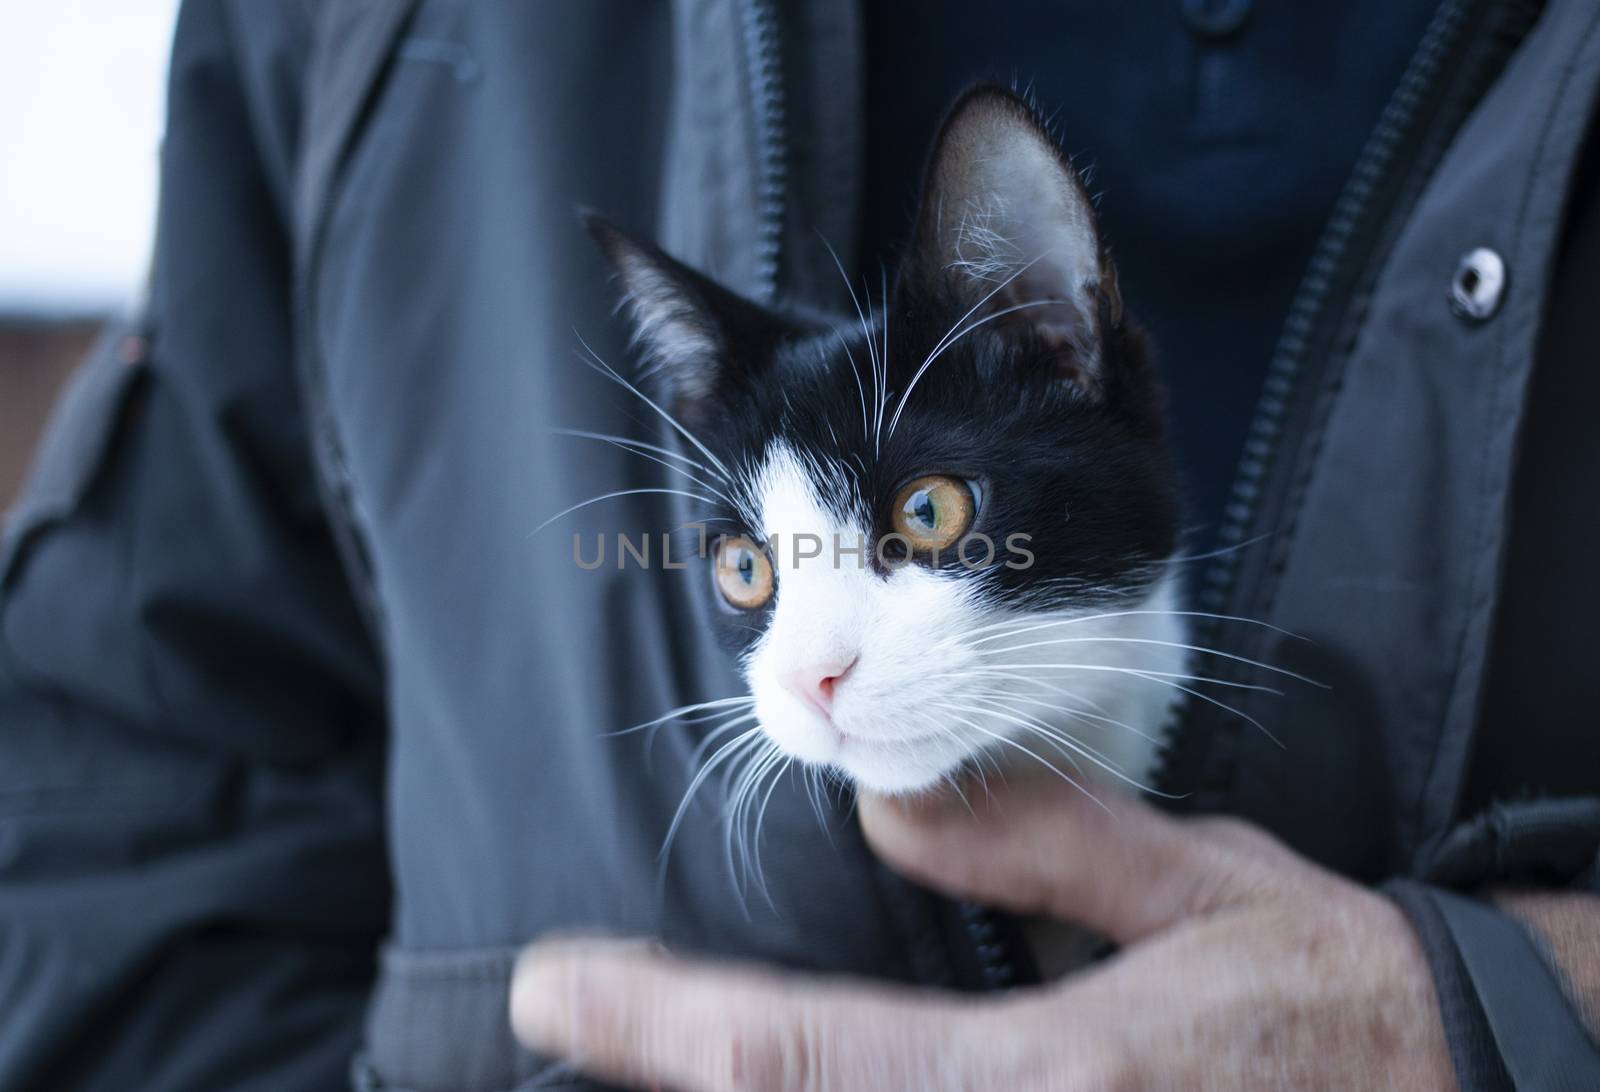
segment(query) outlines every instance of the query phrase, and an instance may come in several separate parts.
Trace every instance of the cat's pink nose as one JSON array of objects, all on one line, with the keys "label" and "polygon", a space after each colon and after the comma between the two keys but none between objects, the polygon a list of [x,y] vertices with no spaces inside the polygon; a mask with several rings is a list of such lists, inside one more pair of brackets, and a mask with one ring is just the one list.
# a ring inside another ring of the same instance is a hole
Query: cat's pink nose
[{"label": "cat's pink nose", "polygon": [[836,685],[850,672],[856,661],[855,657],[824,660],[787,668],[780,675],[781,684],[798,698],[826,719],[831,719]]}]

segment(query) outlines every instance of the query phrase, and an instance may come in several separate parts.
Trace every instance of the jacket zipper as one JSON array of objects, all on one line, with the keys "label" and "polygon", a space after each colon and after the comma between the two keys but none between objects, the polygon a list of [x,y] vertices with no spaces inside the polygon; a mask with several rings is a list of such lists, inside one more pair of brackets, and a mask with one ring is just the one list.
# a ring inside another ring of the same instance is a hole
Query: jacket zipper
[{"label": "jacket zipper", "polygon": [[1207,567],[1199,595],[1203,610],[1220,613],[1227,608],[1237,580],[1241,545],[1257,520],[1266,478],[1280,452],[1284,417],[1306,376],[1311,341],[1351,257],[1351,246],[1406,141],[1413,136],[1414,122],[1429,99],[1445,62],[1463,36],[1470,0],[1448,0],[1433,20],[1362,152],[1316,248],[1291,308],[1268,370],[1221,524],[1217,555]]},{"label": "jacket zipper", "polygon": [[[1415,197],[1470,109],[1499,72],[1540,14],[1544,0],[1443,0],[1361,154],[1318,244],[1293,302],[1270,364],[1220,527],[1216,554],[1207,565],[1197,597],[1201,610],[1220,615],[1248,613],[1250,606],[1237,602],[1247,537],[1255,532],[1272,477],[1283,457],[1287,417],[1305,402],[1308,384],[1324,376],[1326,369],[1309,367],[1319,347],[1331,344],[1329,305],[1341,297],[1354,298],[1362,289],[1354,278],[1384,243],[1382,216]],[[1156,778],[1159,788],[1186,793],[1195,787],[1177,780],[1198,771],[1181,768],[1207,751],[1193,742],[1197,719],[1212,713],[1191,700],[1175,710],[1168,734],[1174,744]],[[1194,644],[1218,648],[1223,619],[1200,619]],[[1224,677],[1242,674],[1243,670],[1224,666],[1215,670]],[[1408,188],[1393,189],[1397,179]]]},{"label": "jacket zipper", "polygon": [[757,253],[756,294],[762,302],[772,303],[776,296],[782,256],[782,241],[788,192],[787,127],[779,15],[776,0],[743,0],[741,11],[751,103],[754,111],[757,160]]},{"label": "jacket zipper", "polygon": [[[372,560],[363,538],[354,485],[345,448],[328,401],[324,363],[317,334],[316,297],[322,245],[336,195],[340,163],[336,163],[314,195],[306,257],[295,261],[293,294],[296,332],[296,366],[305,400],[318,489],[325,502],[330,533],[351,586],[358,611],[380,663],[387,658],[384,611],[377,592]],[[347,95],[358,89],[364,100],[379,79],[384,59],[391,53],[416,4],[416,0],[394,0],[381,13],[365,44],[376,51],[376,67],[357,85],[342,88]],[[357,122],[351,117],[340,135],[340,160],[347,149]]]},{"label": "jacket zipper", "polygon": [[955,905],[964,932],[975,954],[983,988],[989,991],[1006,990],[1018,984],[1018,971],[997,912],[974,903],[962,902]]}]

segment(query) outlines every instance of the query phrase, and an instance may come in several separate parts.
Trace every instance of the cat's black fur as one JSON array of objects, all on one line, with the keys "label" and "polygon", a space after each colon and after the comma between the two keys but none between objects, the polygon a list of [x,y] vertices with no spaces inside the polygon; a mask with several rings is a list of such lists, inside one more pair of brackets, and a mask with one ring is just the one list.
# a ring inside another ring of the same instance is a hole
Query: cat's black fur
[{"label": "cat's black fur", "polygon": [[[887,421],[920,365],[976,302],[973,278],[948,263],[933,212],[952,197],[939,168],[953,126],[977,113],[1044,134],[1045,126],[1030,107],[1006,91],[979,87],[958,101],[932,154],[912,249],[895,279],[886,312],[887,334],[877,325],[869,335],[855,318],[828,321],[766,309],[739,297],[596,216],[586,222],[641,307],[638,269],[650,269],[654,335],[646,329],[646,348],[656,355],[656,388],[673,414],[729,468],[756,465],[773,437],[847,468],[852,489],[829,497],[880,536],[888,532],[889,507],[904,484],[924,474],[943,473],[977,482],[983,499],[972,531],[988,535],[1000,549],[993,564],[962,577],[982,582],[985,594],[1024,609],[1123,601],[1149,586],[1174,548],[1179,525],[1175,472],[1164,440],[1160,399],[1144,337],[1123,312],[1110,263],[1100,247],[1101,280],[1094,292],[1093,366],[1086,365],[1084,341],[1036,326],[1026,311],[981,326],[959,340],[920,377],[892,436]],[[874,415],[873,359],[887,337],[887,403],[880,443],[862,423],[862,397]],[[713,532],[763,536],[732,507],[720,504],[709,511]],[[681,323],[670,336],[701,338],[712,350],[678,354],[660,344],[662,324]],[[726,617],[728,643],[742,647],[760,630],[759,616]],[[1025,534],[1034,560],[1027,568],[1006,567],[1005,540]],[[1056,149],[1058,160],[1087,207],[1076,173]],[[942,566],[960,568],[953,555]]]}]

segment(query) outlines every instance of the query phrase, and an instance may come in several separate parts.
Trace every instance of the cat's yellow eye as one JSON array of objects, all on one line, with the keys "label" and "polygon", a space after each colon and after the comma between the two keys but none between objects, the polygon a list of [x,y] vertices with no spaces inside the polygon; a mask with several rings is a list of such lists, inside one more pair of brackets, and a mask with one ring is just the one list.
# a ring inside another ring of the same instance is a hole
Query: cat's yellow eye
[{"label": "cat's yellow eye", "polygon": [[891,514],[893,530],[907,538],[914,552],[929,553],[944,550],[957,543],[970,529],[974,520],[976,505],[971,488],[962,480],[940,475],[919,478],[905,486],[896,497]]},{"label": "cat's yellow eye", "polygon": [[765,605],[772,597],[774,589],[774,576],[771,564],[764,550],[744,536],[730,536],[719,539],[714,556],[714,576],[719,592],[731,605],[740,609],[753,610]]}]

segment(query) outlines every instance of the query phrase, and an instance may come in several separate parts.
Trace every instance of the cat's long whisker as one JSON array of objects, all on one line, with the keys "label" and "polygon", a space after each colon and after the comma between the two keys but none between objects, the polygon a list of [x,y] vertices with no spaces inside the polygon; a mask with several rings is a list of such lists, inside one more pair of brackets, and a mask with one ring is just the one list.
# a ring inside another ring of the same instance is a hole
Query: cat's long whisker
[{"label": "cat's long whisker", "polygon": [[736,826],[732,816],[736,813],[745,792],[747,783],[754,769],[767,757],[771,744],[766,739],[758,739],[742,749],[737,759],[726,767],[720,788],[722,800],[720,820],[723,826],[725,867],[743,906],[744,896],[742,877],[734,862],[734,834]]},{"label": "cat's long whisker", "polygon": [[[965,680],[987,677],[994,677],[1013,681],[1024,686],[1035,687],[1087,706],[1108,721],[1106,705],[1084,694],[1065,688],[1038,676],[1009,670],[1003,671],[994,670],[995,665],[981,663],[953,671],[919,675],[919,680]],[[1142,735],[1137,730],[1120,722],[1111,721]],[[1031,697],[1027,699],[1047,706],[1051,704]]]},{"label": "cat's long whisker", "polygon": [[731,507],[737,507],[736,501],[716,485],[709,482],[682,466],[670,462],[645,450],[641,450],[630,441],[614,439],[596,434],[586,434],[571,430],[555,430],[565,435],[580,436],[600,440],[629,453],[660,465],[673,472],[682,475],[703,489],[713,494]]},{"label": "cat's long whisker", "polygon": [[551,430],[554,434],[607,442],[625,448],[636,448],[662,456],[680,461],[703,472],[726,482],[725,476],[719,471],[680,452],[664,446],[650,443],[625,436],[578,429],[556,428]]},{"label": "cat's long whisker", "polygon": [[1070,740],[1074,748],[1081,748],[1083,752],[1105,758],[1103,753],[1086,742],[1078,739],[1064,728],[1053,727],[1038,715],[1006,699],[1005,695],[990,692],[966,695],[962,700],[968,704],[952,706],[970,713],[985,712],[1001,717],[1011,723],[1027,723],[1050,732],[1059,732]]},{"label": "cat's long whisker", "polygon": [[658,856],[664,873],[668,853],[696,792],[713,771],[732,754],[753,741],[760,743],[762,729],[757,726],[743,732],[732,740],[721,745],[716,751],[696,772],[682,797],[669,826]]},{"label": "cat's long whisker", "polygon": [[833,333],[838,340],[851,366],[853,377],[858,390],[858,396],[860,404],[863,438],[870,436],[870,427],[868,419],[867,401],[864,386],[860,374],[858,364],[846,340],[838,329],[834,329]]},{"label": "cat's long whisker", "polygon": [[[724,748],[734,746],[738,753],[731,756],[723,756],[717,791],[724,810],[733,796],[736,782],[742,775],[745,763],[755,754],[770,746],[770,741],[757,724],[741,732],[733,739],[716,746],[715,753],[697,769],[705,770],[713,765]],[[706,748],[697,745],[696,752],[701,754]]]},{"label": "cat's long whisker", "polygon": [[759,860],[759,818],[756,823],[757,830],[751,840],[747,840],[746,831],[750,825],[751,811],[766,779],[776,771],[779,776],[788,760],[776,746],[768,742],[747,765],[748,773],[742,776],[730,810],[725,821],[725,851],[730,872],[740,884],[740,895],[744,897],[746,881],[753,880],[763,895],[770,902]]},{"label": "cat's long whisker", "polygon": [[1134,673],[1158,682],[1162,682],[1183,693],[1212,705],[1248,723],[1280,749],[1287,750],[1286,745],[1256,718],[1201,691],[1172,680],[1159,678],[1139,672]]},{"label": "cat's long whisker", "polygon": [[930,359],[959,335],[955,332],[996,295],[1015,281],[1046,256],[1045,251],[1017,268],[975,303],[955,321],[930,352]]},{"label": "cat's long whisker", "polygon": [[973,722],[959,716],[954,718],[980,734],[1005,745],[1015,748],[1042,765],[1074,788],[1081,792],[1103,810],[1110,814],[1110,809],[1084,786],[1043,757],[1025,746],[1001,734],[990,731]]},{"label": "cat's long whisker", "polygon": [[686,764],[686,768],[698,768],[698,764],[705,753],[717,739],[742,726],[756,720],[756,713],[744,713],[706,733],[691,752]]},{"label": "cat's long whisker", "polygon": [[[1131,733],[1153,745],[1160,745],[1160,740],[1124,722],[1074,709],[1039,701],[1028,700],[1029,704],[1061,713],[1087,724],[1108,724]],[[1018,700],[1010,695],[989,692],[976,694],[971,700],[984,702],[1015,714],[1049,732],[1056,732],[1056,728],[1025,705],[1019,706]],[[1086,755],[1103,762],[1112,762],[1109,756],[1087,740],[1083,740],[1062,727],[1059,731],[1068,738],[1076,748],[1082,748]]]},{"label": "cat's long whisker", "polygon": [[[987,799],[990,795],[985,761],[1003,778],[1003,771],[999,762],[986,747],[977,751],[969,756],[966,761],[971,763],[970,771],[976,775]],[[941,775],[941,779],[955,789],[970,811],[971,806],[960,786],[960,770],[967,768],[965,762],[951,771]],[[938,725],[936,733],[939,737],[953,740],[965,750],[971,744],[956,728],[946,725]]]},{"label": "cat's long whisker", "polygon": [[737,784],[747,770],[747,763],[758,753],[762,753],[771,745],[770,740],[763,734],[753,738],[738,759],[724,766],[721,772],[717,791],[722,802],[721,807],[725,811],[734,798]]},{"label": "cat's long whisker", "polygon": [[[884,382],[885,390],[888,390],[889,368],[889,346],[890,302],[888,293],[886,268],[880,266],[880,297],[884,311],[882,323],[882,350],[881,357],[883,362]],[[882,412],[880,408],[879,425],[879,433],[881,437],[882,419]]]},{"label": "cat's long whisker", "polygon": [[[1085,695],[1072,691],[1041,678],[1032,677],[1020,674],[1008,674],[1003,676],[1028,685],[1035,686],[1052,692],[1075,702],[1083,703],[1103,714],[1107,711],[1104,704]],[[952,677],[949,673],[944,677]]]},{"label": "cat's long whisker", "polygon": [[976,636],[983,635],[1008,627],[1022,628],[1039,623],[1040,619],[1035,613],[1023,616],[1004,619],[952,633],[929,646],[929,653],[946,651],[952,649],[970,649],[977,643],[972,639]]},{"label": "cat's long whisker", "polygon": [[603,738],[629,734],[681,718],[686,714],[698,713],[703,711],[725,709],[731,706],[746,707],[752,705],[755,699],[747,695],[741,695],[687,704],[673,709],[651,720],[622,729],[601,734]]},{"label": "cat's long whisker", "polygon": [[730,877],[734,880],[737,890],[741,890],[739,873],[734,864],[734,817],[742,800],[746,784],[754,768],[768,756],[771,742],[762,738],[751,746],[744,748],[738,759],[725,768],[721,789],[722,801],[720,819],[723,825],[725,866]]},{"label": "cat's long whisker", "polygon": [[1089,762],[1120,782],[1142,793],[1170,800],[1184,799],[1183,794],[1168,793],[1124,772],[1098,752],[1067,736],[1061,735],[1049,730],[1044,725],[1034,725],[1025,730],[1080,754]]},{"label": "cat's long whisker", "polygon": [[831,826],[824,813],[823,794],[825,790],[823,782],[823,774],[820,768],[806,764],[801,770],[807,795],[818,823],[831,845],[833,842]]},{"label": "cat's long whisker", "polygon": [[757,787],[768,769],[778,760],[779,752],[770,740],[764,740],[762,746],[754,751],[739,779],[738,786],[731,795],[726,830],[728,836],[733,839],[748,867],[748,859],[745,854],[744,831],[744,818]]},{"label": "cat's long whisker", "polygon": [[[1088,746],[1068,733],[1056,731],[1044,723],[1033,718],[1010,721],[1023,733],[1039,738],[1065,759],[1075,771],[1088,780],[1090,776],[1078,760],[1082,758],[1108,775],[1139,791],[1171,798],[1125,773],[1098,750]],[[988,714],[1006,719],[1001,710],[991,709]]]},{"label": "cat's long whisker", "polygon": [[662,487],[645,487],[614,491],[596,496],[568,507],[543,522],[530,533],[529,538],[537,534],[553,523],[581,509],[609,500],[627,496],[651,494],[661,494],[681,496],[709,504],[715,504],[713,498],[684,490]]},{"label": "cat's long whisker", "polygon": [[[1076,719],[1091,723],[1099,723],[1122,729],[1153,744],[1159,745],[1161,740],[1133,725],[1104,714],[1051,702],[1033,696],[1021,696],[1011,693],[995,692],[989,696],[1011,702],[1023,701],[1037,707],[1060,712]],[[1038,679],[1038,685],[1077,701],[1088,701],[1061,688],[1052,686]],[[1095,703],[1089,702],[1097,708],[1104,708]]]},{"label": "cat's long whisker", "polygon": [[878,359],[875,341],[873,335],[873,321],[871,300],[868,289],[864,286],[866,318],[862,321],[862,335],[867,344],[869,355],[874,372],[875,400],[874,429],[874,455],[880,454],[882,421],[885,405],[887,401],[886,378],[886,369],[882,361]]},{"label": "cat's long whisker", "polygon": [[1207,677],[1108,665],[1069,664],[1025,664],[997,665],[1031,671],[1056,670],[1101,671],[1124,674],[1167,686],[1204,701],[1250,724],[1278,746],[1283,746],[1280,740],[1254,717],[1212,696],[1176,681],[1180,679],[1205,684],[1229,685],[1239,689],[1258,690],[1281,696],[1281,692],[1267,688],[1236,684]]},{"label": "cat's long whisker", "polygon": [[1268,531],[1237,543],[1202,553],[1189,555],[1178,555],[1149,563],[1163,565],[1182,565],[1216,558],[1243,551],[1272,537],[1276,532]]},{"label": "cat's long whisker", "polygon": [[[1033,723],[1036,731],[1052,739],[1058,734],[1064,738],[1064,745],[1082,753],[1092,761],[1098,764],[1108,764],[1120,771],[1114,760],[1102,749],[1096,747],[1064,728],[1058,729],[1053,727],[1041,717],[1027,714],[1026,719]],[[1138,787],[1146,791],[1154,791],[1139,783]],[[1129,784],[1135,784],[1130,779]]]},{"label": "cat's long whisker", "polygon": [[1132,644],[1171,648],[1207,655],[1240,663],[1292,679],[1322,689],[1332,689],[1328,685],[1284,668],[1225,651],[1179,642],[1166,641],[1158,639],[1122,636],[1094,636],[1057,638],[1011,646],[1003,646],[994,650],[995,654],[1016,652],[1034,648],[1076,643]]},{"label": "cat's long whisker", "polygon": [[773,765],[770,781],[755,814],[750,836],[750,860],[753,865],[753,871],[763,895],[771,906],[771,901],[760,860],[761,832],[767,810],[775,791],[785,772],[793,765],[788,757],[779,752],[778,759]]},{"label": "cat's long whisker", "polygon": [[[874,382],[874,392],[873,403],[876,416],[881,425],[881,406],[884,400],[883,380],[880,374],[876,348],[866,313],[855,290],[853,281],[845,270],[841,260],[829,241],[818,233],[846,286],[859,320],[869,353],[869,360]],[[878,432],[874,432],[875,454],[878,449]]]},{"label": "cat's long whisker", "polygon": [[600,372],[622,386],[641,400],[706,457],[728,480],[732,480],[732,475],[727,466],[703,443],[672,414],[663,408],[602,359],[575,330],[580,343]]},{"label": "cat's long whisker", "polygon": [[967,311],[957,319],[950,329],[936,344],[928,356],[913,375],[899,401],[890,421],[889,431],[891,438],[912,391],[925,372],[949,344],[963,336],[955,332],[992,298],[1011,284],[1046,255],[1041,254],[1021,266],[982,297]]},{"label": "cat's long whisker", "polygon": [[1070,663],[1024,663],[985,663],[982,667],[970,668],[929,676],[929,678],[958,678],[995,673],[1023,682],[1033,681],[1032,676],[1017,674],[1017,671],[1067,670],[1094,671],[1133,674],[1143,677],[1180,679],[1190,682],[1226,687],[1232,689],[1283,696],[1283,691],[1271,687],[1182,672],[1173,672],[1117,665]]},{"label": "cat's long whisker", "polygon": [[[1021,627],[998,635],[1003,636],[1024,633],[1046,628],[1138,616],[1165,616],[1185,618],[1200,618],[1254,625],[1292,639],[1304,641],[1309,639],[1263,621],[1239,616],[1199,611],[1140,608],[1112,611],[1042,620],[1031,618],[1007,620],[973,628],[960,636],[964,641],[974,635],[990,634],[1012,624]],[[998,638],[991,635],[967,642],[974,645]]]},{"label": "cat's long whisker", "polygon": [[715,726],[705,730],[700,741],[691,753],[687,768],[693,768],[711,740],[722,737],[729,731],[755,720],[757,714],[745,710],[749,707],[735,707],[731,709],[713,711],[702,715],[681,719],[675,722],[663,722],[650,726],[645,735],[644,756],[648,767],[652,762],[655,744],[666,723],[677,723],[685,725],[697,725],[708,724]]},{"label": "cat's long whisker", "polygon": [[[881,441],[883,429],[883,418],[887,408],[889,397],[889,363],[887,354],[888,346],[887,338],[888,334],[886,271],[880,266],[881,296],[885,310],[883,324],[883,351],[878,361],[882,375],[880,388],[882,392],[875,427],[875,453],[881,451]],[[873,318],[870,295],[867,303],[869,319]],[[871,337],[870,329],[867,336]]]},{"label": "cat's long whisker", "polygon": [[776,747],[769,739],[762,737],[742,752],[736,771],[732,767],[724,779],[721,821],[723,827],[724,865],[740,899],[741,909],[748,919],[747,889],[753,875],[749,864],[749,857],[743,842],[744,818],[750,799],[772,762]]},{"label": "cat's long whisker", "polygon": [[[940,781],[948,788],[955,793],[971,816],[976,817],[976,812],[966,795],[959,776],[955,773],[948,773],[941,776]],[[985,791],[987,794],[987,786],[985,785]]]},{"label": "cat's long whisker", "polygon": [[980,786],[984,793],[986,799],[992,798],[992,793],[987,779],[988,773],[985,767],[985,760],[1003,780],[1003,769],[998,759],[986,749],[974,756],[974,769],[978,776]]},{"label": "cat's long whisker", "polygon": [[[1205,677],[1108,665],[1069,664],[1028,664],[996,665],[997,667],[1026,669],[1030,673],[1049,670],[1064,671],[1099,671],[1126,675],[1169,687],[1183,693],[1200,699],[1252,725],[1270,740],[1282,747],[1277,737],[1254,717],[1214,697],[1185,685],[1177,680],[1209,684],[1228,685],[1247,690],[1261,690],[1281,697],[1281,692],[1267,688],[1235,684]],[[1022,683],[1031,682],[1035,676],[989,669],[982,669],[963,675],[959,673],[948,676],[975,678],[987,675],[993,675]]]},{"label": "cat's long whisker", "polygon": [[[1015,304],[989,314],[965,326],[947,343],[938,348],[919,369],[919,374],[923,371],[972,332],[992,322],[1024,310],[1048,306],[1059,306],[1062,301],[1050,299],[1038,299]],[[908,395],[911,388],[908,384]]]},{"label": "cat's long whisker", "polygon": [[1143,792],[1171,799],[1179,798],[1170,794],[1164,793],[1128,775],[1096,748],[1064,732],[1058,731],[1037,718],[1022,714],[1015,716],[1009,715],[999,708],[989,708],[989,715],[996,716],[1060,748],[1077,769],[1077,763],[1070,755],[1080,756],[1120,781]]},{"label": "cat's long whisker", "polygon": [[[997,718],[1030,732],[1035,731],[1039,726],[1033,723],[1023,721],[1011,716],[1005,710],[985,703],[974,705],[950,706],[972,714]],[[1053,749],[1063,757],[1077,775],[1083,775],[1084,771],[1073,751],[1064,746],[1063,741],[1048,735],[1043,735],[1047,742],[1051,744]]]}]

